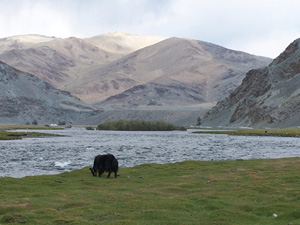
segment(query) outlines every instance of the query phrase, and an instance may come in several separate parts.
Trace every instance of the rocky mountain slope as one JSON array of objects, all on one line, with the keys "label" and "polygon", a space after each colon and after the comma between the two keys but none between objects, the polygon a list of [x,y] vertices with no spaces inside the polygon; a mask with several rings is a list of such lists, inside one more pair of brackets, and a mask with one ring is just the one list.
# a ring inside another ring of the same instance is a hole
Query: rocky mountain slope
[{"label": "rocky mountain slope", "polygon": [[102,49],[111,54],[116,55],[116,58],[119,58],[130,53],[146,47],[157,43],[166,39],[168,39],[166,37],[152,36],[142,36],[123,32],[118,31],[100,35],[89,38],[84,39],[100,49]]},{"label": "rocky mountain slope", "polygon": [[[212,44],[195,40],[175,38],[170,38],[134,52],[108,64],[101,66],[90,71],[83,77],[78,78],[78,82],[69,91],[80,97],[84,100],[91,103],[97,103],[101,106],[101,101],[128,90],[124,95],[128,95],[131,88],[137,89],[139,85],[145,85],[153,88],[154,84],[161,85],[154,80],[160,79],[164,80],[163,86],[172,86],[173,81],[181,82],[181,86],[187,86],[181,90],[195,92],[195,88],[200,91],[190,98],[199,99],[203,99],[197,103],[206,102],[214,102],[223,98],[236,88],[240,84],[246,73],[250,69],[263,67],[269,64],[271,60],[267,58],[255,56],[245,53],[231,50]],[[151,96],[150,92],[143,102],[146,104]],[[187,103],[190,103],[190,99],[186,99]],[[163,96],[157,95],[160,99]],[[110,102],[106,101],[106,105]],[[117,96],[114,99],[121,97]],[[124,101],[123,104],[128,104]],[[157,98],[153,100],[157,101]]]},{"label": "rocky mountain slope", "polygon": [[31,123],[36,120],[40,124],[46,124],[57,123],[61,121],[71,124],[78,121],[99,113],[94,108],[71,95],[70,93],[53,88],[52,86],[33,75],[18,70],[0,61],[0,119],[0,123],[20,124]]},{"label": "rocky mountain slope", "polygon": [[50,37],[39,35],[19,35],[17,36],[10,37],[4,38],[0,38],[0,53],[2,53],[6,51],[17,49],[24,49],[32,47],[36,44],[41,43],[45,43],[57,39],[54,37]]},{"label": "rocky mountain slope", "polygon": [[[12,37],[0,40],[0,60],[19,69],[35,75],[59,89],[68,91],[85,102],[101,106],[101,102],[105,100],[102,106],[110,108],[115,104],[119,107],[123,105],[128,108],[138,104],[130,104],[130,96],[126,99],[119,98],[122,102],[115,101],[121,96],[111,97],[129,91],[122,96],[130,94],[134,90],[142,86],[146,88],[138,103],[146,107],[149,103],[149,99],[154,98],[151,104],[154,106],[157,101],[157,106],[171,104],[176,104],[176,95],[180,96],[178,100],[178,106],[195,105],[205,102],[214,103],[230,93],[238,86],[248,70],[265,66],[272,60],[267,58],[250,55],[246,53],[231,50],[208,43],[189,39],[154,37],[148,37],[119,32],[111,33],[90,38],[82,39],[73,37],[64,39],[34,35]],[[172,97],[165,94],[149,92],[149,95],[145,95],[150,90],[157,90],[166,89],[164,93],[171,93]],[[161,85],[157,80],[164,81]]]},{"label": "rocky mountain slope", "polygon": [[125,91],[120,94],[112,96],[103,101],[99,102],[97,105],[106,109],[131,109],[135,108],[140,109],[148,109],[166,106],[170,107],[174,106],[175,107],[181,106],[192,107],[196,107],[200,105],[206,101],[203,98],[203,90],[199,86],[178,81],[163,77],[147,83],[135,86]]},{"label": "rocky mountain slope", "polygon": [[71,90],[68,86],[73,84],[78,77],[84,77],[87,71],[96,66],[102,65],[115,60],[136,50],[165,39],[161,37],[140,36],[119,32],[114,32],[103,35],[96,36],[91,38],[83,39],[72,37],[63,39],[52,37],[47,37],[39,35],[24,35],[16,36],[0,39],[0,60],[18,69],[35,75],[57,88],[64,90]]},{"label": "rocky mountain slope", "polygon": [[274,127],[281,127],[300,126],[300,66],[300,39],[297,39],[288,46],[285,51],[276,58],[269,66],[262,69],[252,70],[248,72],[241,85],[224,100],[219,102],[215,107],[204,116],[203,121],[203,125],[212,126],[227,126]]}]

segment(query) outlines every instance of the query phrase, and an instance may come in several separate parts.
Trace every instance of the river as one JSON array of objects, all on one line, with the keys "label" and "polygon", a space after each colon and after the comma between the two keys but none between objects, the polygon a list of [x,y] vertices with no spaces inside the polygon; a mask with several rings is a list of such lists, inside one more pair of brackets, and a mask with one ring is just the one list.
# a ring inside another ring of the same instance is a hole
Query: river
[{"label": "river", "polygon": [[170,163],[188,160],[202,160],[206,161],[215,160],[225,160],[246,159],[269,158],[300,157],[300,138],[277,137],[261,136],[238,136],[206,134],[193,134],[191,130],[185,131],[159,132],[136,132],[87,130],[83,128],[72,128],[70,129],[41,131],[44,132],[65,135],[61,137],[26,138],[19,140],[0,141],[0,176],[22,177],[31,175],[54,174],[79,169],[88,166],[92,166],[94,156],[100,154],[110,153],[115,155],[119,162],[119,167],[130,167],[141,164],[148,163]]}]

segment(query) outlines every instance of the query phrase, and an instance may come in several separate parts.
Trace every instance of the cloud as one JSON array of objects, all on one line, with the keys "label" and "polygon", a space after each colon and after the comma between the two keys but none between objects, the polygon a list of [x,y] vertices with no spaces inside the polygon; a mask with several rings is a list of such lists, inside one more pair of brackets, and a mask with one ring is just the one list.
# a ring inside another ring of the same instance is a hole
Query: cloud
[{"label": "cloud", "polygon": [[179,0],[172,5],[172,15],[173,21],[170,17],[166,24],[175,36],[184,37],[189,37],[210,42],[234,49],[246,51],[255,54],[275,57],[287,47],[287,45],[295,39],[300,37],[300,24],[299,15],[297,12],[300,6],[300,2],[295,0],[279,0],[275,1],[265,0],[254,0],[250,1],[230,0],[225,1],[217,0],[204,1],[188,0],[183,1]]},{"label": "cloud", "polygon": [[[5,1],[9,2],[6,11],[2,12],[0,16],[0,24],[1,36],[8,36],[20,34],[42,34],[52,36],[52,35],[59,36],[63,36],[71,33],[71,20],[69,16],[57,11],[46,2],[42,1],[20,1],[22,2],[11,0],[13,1]],[[4,3],[1,2],[1,9]]]},{"label": "cloud", "polygon": [[0,38],[20,34],[26,34],[30,33],[61,37],[75,36],[80,37],[88,37],[118,30],[137,34],[146,35],[186,37],[210,42],[234,49],[241,50],[255,54],[276,57],[291,42],[300,36],[300,21],[298,11],[300,4],[299,0],[254,0],[250,1],[230,0],[212,0],[208,1],[199,0],[90,0],[0,0],[0,7],[1,11],[0,18]]},{"label": "cloud", "polygon": [[[83,30],[82,35],[87,36],[85,35],[93,33],[93,35],[119,30],[123,31],[137,33],[138,35],[141,31],[144,35],[145,28],[151,24],[160,23],[165,13],[165,10],[168,6],[168,1],[164,1],[126,0],[120,0],[110,1],[106,0],[106,1],[90,1],[79,9],[81,17],[78,22]],[[155,35],[156,31],[154,26],[149,29],[147,27],[147,32],[150,34]],[[86,24],[90,25],[87,28]]]}]

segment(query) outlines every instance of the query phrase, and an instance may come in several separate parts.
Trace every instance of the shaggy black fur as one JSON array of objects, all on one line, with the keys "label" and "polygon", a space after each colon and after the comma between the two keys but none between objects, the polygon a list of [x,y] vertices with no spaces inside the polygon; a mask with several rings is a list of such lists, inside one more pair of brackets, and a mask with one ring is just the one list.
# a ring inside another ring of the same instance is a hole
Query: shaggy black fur
[{"label": "shaggy black fur", "polygon": [[108,174],[107,178],[109,178],[111,174],[111,172],[114,172],[115,174],[115,178],[117,178],[118,166],[118,162],[116,158],[111,154],[108,154],[104,155],[97,155],[94,160],[94,163],[93,168],[90,168],[91,171],[94,177],[95,176],[97,175],[97,172],[100,178],[104,171],[108,172]]}]

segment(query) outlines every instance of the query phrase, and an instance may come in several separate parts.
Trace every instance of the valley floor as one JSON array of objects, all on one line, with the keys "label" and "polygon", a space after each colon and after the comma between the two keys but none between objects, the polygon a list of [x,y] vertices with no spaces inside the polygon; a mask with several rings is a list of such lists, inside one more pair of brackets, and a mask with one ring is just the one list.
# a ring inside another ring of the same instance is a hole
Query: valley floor
[{"label": "valley floor", "polygon": [[170,110],[164,109],[148,110],[150,109],[134,110],[108,110],[101,113],[95,116],[93,116],[84,120],[79,121],[79,124],[97,125],[104,122],[108,120],[110,121],[123,120],[138,120],[153,121],[162,120],[174,124],[174,125],[187,126],[195,125],[198,117],[202,117],[207,110],[206,108],[197,108],[195,109],[185,109],[187,110],[179,109],[174,109]]}]

